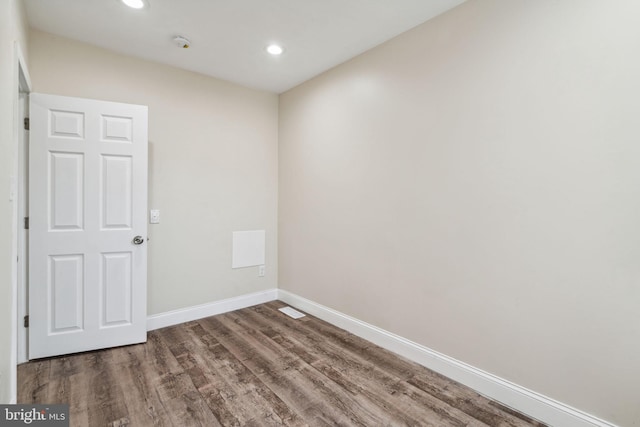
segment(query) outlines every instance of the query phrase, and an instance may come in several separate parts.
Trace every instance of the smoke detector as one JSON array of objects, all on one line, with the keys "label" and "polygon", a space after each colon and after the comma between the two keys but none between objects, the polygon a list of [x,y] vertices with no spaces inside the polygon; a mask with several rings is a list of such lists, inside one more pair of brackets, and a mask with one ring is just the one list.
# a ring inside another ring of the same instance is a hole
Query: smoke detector
[{"label": "smoke detector", "polygon": [[178,47],[186,49],[189,48],[191,43],[190,40],[183,36],[176,36],[173,40],[178,46]]}]

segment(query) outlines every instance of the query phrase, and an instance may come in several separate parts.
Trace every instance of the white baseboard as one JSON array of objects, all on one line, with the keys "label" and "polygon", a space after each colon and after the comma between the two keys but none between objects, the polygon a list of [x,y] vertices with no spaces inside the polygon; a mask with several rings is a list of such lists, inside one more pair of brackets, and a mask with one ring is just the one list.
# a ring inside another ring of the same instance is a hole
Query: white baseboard
[{"label": "white baseboard", "polygon": [[284,290],[277,289],[278,299],[297,308],[409,359],[465,385],[486,396],[552,426],[575,427],[615,427],[615,425],[496,376],[399,336]]},{"label": "white baseboard", "polygon": [[227,299],[162,313],[151,315],[147,317],[147,330],[149,331],[207,317],[232,311],[271,301],[277,299],[277,289],[263,291],[244,295]]}]

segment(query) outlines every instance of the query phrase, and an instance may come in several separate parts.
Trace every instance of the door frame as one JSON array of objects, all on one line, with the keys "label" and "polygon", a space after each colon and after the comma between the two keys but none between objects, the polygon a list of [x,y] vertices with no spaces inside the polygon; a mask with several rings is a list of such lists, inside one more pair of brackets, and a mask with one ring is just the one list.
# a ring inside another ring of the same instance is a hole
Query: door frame
[{"label": "door frame", "polygon": [[12,372],[10,380],[11,390],[11,400],[15,403],[17,396],[17,365],[27,361],[28,330],[24,328],[22,320],[28,313],[28,277],[24,273],[28,265],[27,238],[24,232],[24,226],[22,218],[28,216],[26,209],[26,202],[28,198],[28,170],[25,166],[28,161],[25,150],[28,140],[23,129],[24,114],[28,111],[28,96],[31,91],[31,80],[19,41],[14,41],[15,70],[14,111],[14,124],[13,128],[15,160],[14,168],[16,176],[12,185],[17,196],[14,202],[13,224],[14,232],[12,259],[18,261],[14,265],[12,276],[13,288],[13,298],[12,305],[15,314],[12,329],[12,358],[11,365],[16,367]]}]

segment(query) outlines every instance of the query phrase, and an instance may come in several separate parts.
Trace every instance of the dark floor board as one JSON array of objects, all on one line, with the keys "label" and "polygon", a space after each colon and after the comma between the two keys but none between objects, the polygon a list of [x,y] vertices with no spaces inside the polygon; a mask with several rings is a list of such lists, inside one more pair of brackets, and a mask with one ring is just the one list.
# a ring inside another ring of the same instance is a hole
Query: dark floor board
[{"label": "dark floor board", "polygon": [[[331,334],[339,344],[336,348],[326,349],[331,346],[331,341],[320,341],[312,335],[324,336],[323,329],[334,327],[318,319],[312,317],[306,322],[281,321],[282,313],[276,310],[285,305],[279,301],[245,309],[246,315],[265,325],[275,324],[275,330],[280,332],[283,337],[301,337],[305,348],[314,347],[314,353],[322,352],[325,348],[327,357],[331,358],[333,364],[340,366],[344,363],[341,359],[348,359],[350,353],[359,363],[348,362],[357,370],[362,370],[361,375],[374,377],[377,383],[389,385],[394,385],[389,379],[402,378],[409,384],[433,396],[444,403],[458,408],[475,419],[492,426],[504,426],[539,425],[527,418],[522,419],[517,412],[513,416],[508,409],[480,395],[468,387],[453,383],[452,380],[378,347],[365,357],[360,357],[360,352],[363,347],[371,344],[367,342],[358,343],[359,338],[352,335],[345,331],[342,338],[338,332]],[[341,352],[342,347],[348,350],[346,354]],[[344,342],[350,344],[343,347]],[[387,372],[389,376],[380,373]]]},{"label": "dark floor board", "polygon": [[[141,363],[141,356],[147,356],[144,345],[136,345],[114,349],[114,360],[120,373],[118,377],[120,387],[128,392],[125,404],[129,420],[132,426],[144,423],[155,426],[169,426],[169,416],[158,396],[155,392],[158,376],[152,371],[148,370],[146,365]],[[154,347],[151,340],[148,347]]]},{"label": "dark floor board", "polygon": [[544,425],[482,396],[468,388],[312,316],[293,320],[277,310],[286,304],[277,301],[150,332],[148,343],[35,361],[19,366],[18,400],[22,403],[70,403],[71,426],[315,426],[487,426],[519,427]]},{"label": "dark floor board", "polygon": [[24,368],[19,368],[19,383],[17,400],[20,402],[35,402],[46,401],[48,392],[51,360],[37,360],[21,366],[24,367],[28,366],[29,369]]},{"label": "dark floor board", "polygon": [[[149,418],[159,420],[158,425],[177,425],[216,426],[221,425],[210,410],[198,392],[194,388],[192,380],[184,371],[169,349],[168,345],[156,330],[149,334],[148,342],[144,345],[134,346],[128,356],[131,361],[130,365],[132,369],[131,375],[136,377],[138,382],[138,389],[144,397]],[[154,412],[158,414],[155,418],[151,416]],[[122,350],[130,348],[125,346]]]},{"label": "dark floor board", "polygon": [[[79,371],[69,377],[70,395],[68,401],[70,405],[70,413],[74,413],[74,425],[89,425],[89,409],[88,394],[86,391],[88,387],[88,377],[87,372]],[[76,361],[81,361],[80,357],[77,357]],[[79,366],[82,363],[78,363]]]},{"label": "dark floor board", "polygon": [[[112,363],[114,353],[117,349],[110,352],[97,352],[85,355],[79,355],[82,357],[89,357],[92,368],[89,372],[94,373],[88,377],[88,387],[84,388],[87,394],[89,425],[98,425],[105,422],[109,424],[120,422],[123,420],[128,420],[128,412],[125,403],[127,399],[120,385],[122,370],[117,366]],[[68,397],[67,401],[71,401]]]},{"label": "dark floor board", "polygon": [[174,336],[178,336],[182,342],[170,348],[176,358],[191,377],[195,385],[208,402],[211,409],[224,424],[232,424],[247,425],[254,422],[264,425],[301,424],[302,420],[294,413],[272,392],[238,360],[231,355],[221,343],[202,328],[199,323],[191,322],[187,327],[174,331]]},{"label": "dark floor board", "polygon": [[[238,325],[237,321],[232,314],[226,314],[205,320],[204,325],[220,334],[220,341],[253,372],[264,382],[278,394],[284,396],[290,406],[306,408],[319,408],[326,417],[338,424],[348,423],[352,425],[374,425],[379,418],[371,413],[371,409],[344,392],[340,387],[308,366],[296,356],[279,347],[262,334],[252,329]],[[355,413],[354,408],[359,408]]]},{"label": "dark floor board", "polygon": [[[271,343],[263,338],[258,340],[262,343],[270,343],[273,348],[283,352],[287,355],[297,354],[302,362],[306,362],[310,372],[315,375],[314,370],[351,393],[340,400],[351,400],[350,406],[359,405],[361,412],[365,410],[372,413],[378,419],[385,417],[395,424],[413,424],[417,423],[411,416],[425,417],[425,412],[430,413],[428,417],[434,421],[434,425],[458,425],[479,426],[484,424],[453,407],[447,405],[430,395],[406,383],[398,384],[399,379],[388,377],[384,379],[389,383],[394,384],[394,394],[386,393],[381,396],[380,381],[371,380],[371,374],[375,369],[362,373],[360,367],[363,363],[362,359],[353,359],[346,363],[338,364],[342,371],[332,370],[325,363],[325,369],[317,369],[321,365],[320,358],[331,359],[327,353],[318,347],[313,347],[314,356],[298,347],[297,351],[282,345],[283,340],[278,341],[279,336],[271,336],[272,326],[277,328],[277,324],[271,325],[264,328],[265,324],[256,320],[252,314],[252,309],[243,309],[228,315],[239,328],[234,333],[238,334],[244,331],[251,331],[254,335],[258,329],[275,342]],[[278,312],[282,316],[278,319],[278,324],[295,324],[297,321],[287,317]],[[336,365],[336,361],[334,357],[329,363]],[[334,353],[340,349],[334,348],[329,353]],[[351,382],[350,378],[355,380],[359,385]],[[414,410],[417,406],[421,406],[421,410]],[[368,390],[377,390],[373,394]]]},{"label": "dark floor board", "polygon": [[245,319],[258,326],[261,331],[292,353],[297,355],[333,381],[341,385],[355,395],[361,395],[373,402],[386,412],[389,417],[393,417],[402,424],[415,425],[420,422],[413,417],[424,417],[424,411],[433,411],[431,418],[437,421],[436,425],[450,424],[455,426],[458,421],[465,425],[485,425],[478,420],[459,410],[416,388],[397,377],[391,376],[363,359],[360,355],[351,354],[328,342],[310,338],[315,333],[311,329],[289,334],[284,330],[283,326],[306,328],[305,324],[283,316],[279,311],[272,316],[258,315],[251,308],[236,312],[240,320]]}]

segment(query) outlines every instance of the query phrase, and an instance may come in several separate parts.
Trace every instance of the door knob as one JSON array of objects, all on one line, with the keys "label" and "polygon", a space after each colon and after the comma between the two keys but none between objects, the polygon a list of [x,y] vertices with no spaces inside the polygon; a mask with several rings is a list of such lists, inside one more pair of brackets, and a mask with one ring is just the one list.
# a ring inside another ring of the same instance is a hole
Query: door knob
[{"label": "door knob", "polygon": [[144,242],[144,238],[141,236],[135,236],[133,239],[133,244],[138,245],[142,244]]}]

